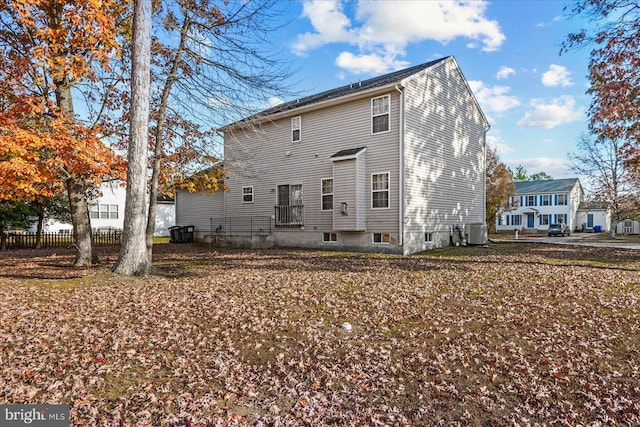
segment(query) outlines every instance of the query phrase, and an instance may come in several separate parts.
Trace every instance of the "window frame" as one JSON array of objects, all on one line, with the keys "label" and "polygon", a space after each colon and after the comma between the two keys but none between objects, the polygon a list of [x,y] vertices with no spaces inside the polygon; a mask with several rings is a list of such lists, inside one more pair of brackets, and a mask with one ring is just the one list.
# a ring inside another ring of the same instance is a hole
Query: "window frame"
[{"label": "window frame", "polygon": [[425,232],[425,243],[433,243],[434,241],[434,233],[432,232]]},{"label": "window frame", "polygon": [[[252,185],[248,186],[242,186],[241,191],[242,203],[245,204],[249,204],[254,203],[255,199],[255,192],[254,187],[255,186]],[[249,195],[251,196],[251,200],[249,201],[245,200],[245,195]],[[245,193],[245,189],[251,189],[251,193]]]},{"label": "window frame", "polygon": [[[301,116],[296,116],[291,118],[291,141],[295,143],[296,142],[300,142],[301,140]],[[296,130],[297,132],[297,140],[296,137]]]},{"label": "window frame", "polygon": [[325,243],[337,243],[338,239],[337,238],[337,233],[333,232],[323,232],[323,236],[322,241]]},{"label": "window frame", "polygon": [[[325,212],[326,211],[333,211],[334,209],[334,181],[333,177],[329,178],[321,178],[321,187],[320,191],[321,195],[321,211]],[[324,184],[325,182],[326,181],[331,181],[331,193],[326,193],[324,192],[325,188]],[[331,208],[329,209],[325,209],[325,207],[324,198],[330,196],[331,198]]]},{"label": "window frame", "polygon": [[[371,173],[371,186],[370,184],[371,192],[371,201],[370,205],[372,210],[382,210],[391,208],[391,185],[390,172],[381,172],[377,173]],[[374,177],[379,175],[387,175],[387,186],[386,190],[374,189]],[[374,193],[381,193],[386,191],[387,195],[387,206],[379,207],[374,206]]]},{"label": "window frame", "polygon": [[[391,114],[390,116],[391,108],[391,97],[390,94],[379,96],[371,99],[371,135],[381,134],[385,133],[390,132],[391,124]],[[387,115],[387,126],[385,130],[380,130],[376,131],[374,126],[375,118],[381,117]],[[382,99],[386,99],[386,112],[379,113],[374,110],[374,104],[376,100],[380,100]]]},{"label": "window frame", "polygon": [[557,205],[560,206],[566,206],[568,205],[567,200],[567,195],[565,194],[558,194],[558,201]]},{"label": "window frame", "polygon": [[[372,233],[372,244],[391,244],[390,233]],[[380,241],[376,241],[376,235],[380,235]],[[386,240],[385,242],[385,238],[386,236]]]},{"label": "window frame", "polygon": [[552,196],[550,195],[542,195],[541,206],[551,206],[552,204]]},{"label": "window frame", "polygon": [[89,213],[90,219],[100,219],[100,215],[99,204],[90,204],[89,207]]},{"label": "window frame", "polygon": [[[522,226],[522,215],[512,215],[512,224],[510,225],[518,226]],[[518,219],[517,224],[516,223],[516,218]]]}]

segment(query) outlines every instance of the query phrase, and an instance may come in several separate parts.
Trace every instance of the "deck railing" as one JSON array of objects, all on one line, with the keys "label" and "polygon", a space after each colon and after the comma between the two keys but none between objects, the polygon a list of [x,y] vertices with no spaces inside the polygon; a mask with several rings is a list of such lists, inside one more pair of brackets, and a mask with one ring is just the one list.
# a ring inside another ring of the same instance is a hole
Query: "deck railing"
[{"label": "deck railing", "polygon": [[275,227],[300,227],[304,226],[304,205],[275,205]]}]

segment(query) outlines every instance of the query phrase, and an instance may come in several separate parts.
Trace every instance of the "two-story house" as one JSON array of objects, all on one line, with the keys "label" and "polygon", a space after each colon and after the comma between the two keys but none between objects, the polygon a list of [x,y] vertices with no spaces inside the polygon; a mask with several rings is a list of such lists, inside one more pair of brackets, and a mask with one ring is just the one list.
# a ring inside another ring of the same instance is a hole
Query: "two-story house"
[{"label": "two-story house", "polygon": [[285,103],[224,127],[224,164],[227,190],[211,197],[201,193],[178,192],[176,196],[176,222],[180,225],[194,225],[197,241],[213,234],[226,234],[231,221],[260,224],[260,230],[265,230],[264,219],[269,219],[267,245],[346,249],[407,254],[451,244],[460,231],[482,235],[485,215],[485,139],[488,123],[454,58],[447,57]]}]

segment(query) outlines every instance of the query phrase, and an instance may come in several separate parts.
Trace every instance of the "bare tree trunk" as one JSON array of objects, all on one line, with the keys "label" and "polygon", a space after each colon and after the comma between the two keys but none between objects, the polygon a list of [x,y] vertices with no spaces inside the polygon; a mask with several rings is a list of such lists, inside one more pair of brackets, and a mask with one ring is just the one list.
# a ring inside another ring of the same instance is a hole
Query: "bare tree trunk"
[{"label": "bare tree trunk", "polygon": [[81,178],[73,176],[67,180],[66,185],[69,198],[69,204],[72,220],[75,243],[77,254],[74,266],[88,266],[99,262],[92,243],[91,226],[84,182]]},{"label": "bare tree trunk", "polygon": [[151,0],[134,0],[134,13],[132,47],[131,111],[129,144],[126,200],[122,242],[120,256],[112,270],[117,273],[128,275],[147,275],[151,268],[147,255],[145,234],[146,230],[147,159],[149,137],[150,64],[151,30]]},{"label": "bare tree trunk", "polygon": [[[92,243],[92,239],[85,180],[79,176],[71,175],[67,180],[66,184],[68,195],[76,248],[78,252],[74,265],[77,266],[85,266],[93,264],[97,264],[99,260]],[[56,103],[68,120],[75,121],[75,115],[71,90],[72,85],[65,80],[55,80],[55,87]]]},{"label": "bare tree trunk", "polygon": [[35,248],[39,250],[42,246],[42,238],[43,228],[45,209],[43,205],[39,204],[38,207],[38,211],[37,213],[38,217],[36,233],[36,237]]},{"label": "bare tree trunk", "polygon": [[166,114],[171,87],[176,80],[179,67],[181,63],[186,41],[191,23],[190,19],[186,17],[180,32],[180,43],[172,62],[172,67],[164,86],[160,102],[156,127],[155,138],[155,143],[151,179],[149,193],[149,205],[146,234],[147,256],[150,264],[152,260],[153,246],[153,237],[155,230],[158,190],[158,185],[163,151]]}]

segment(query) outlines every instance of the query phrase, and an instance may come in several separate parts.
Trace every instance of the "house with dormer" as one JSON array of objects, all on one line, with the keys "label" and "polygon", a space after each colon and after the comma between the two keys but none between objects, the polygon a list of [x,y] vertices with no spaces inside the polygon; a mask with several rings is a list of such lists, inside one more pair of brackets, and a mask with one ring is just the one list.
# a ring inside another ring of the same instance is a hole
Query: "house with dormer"
[{"label": "house with dormer", "polygon": [[224,162],[226,190],[208,198],[205,194],[178,191],[176,195],[176,224],[195,226],[195,240],[233,242],[234,234],[251,233],[248,245],[312,247],[407,254],[455,243],[459,238],[470,235],[473,242],[483,243],[485,208],[485,139],[488,123],[455,59],[448,57],[284,103],[224,127]]}]

